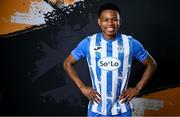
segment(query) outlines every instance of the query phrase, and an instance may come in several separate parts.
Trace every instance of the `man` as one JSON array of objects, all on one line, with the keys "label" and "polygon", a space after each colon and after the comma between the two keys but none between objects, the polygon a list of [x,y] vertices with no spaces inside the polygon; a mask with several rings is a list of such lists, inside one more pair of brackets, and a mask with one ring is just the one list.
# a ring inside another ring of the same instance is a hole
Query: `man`
[{"label": "man", "polygon": [[[88,107],[88,116],[130,116],[132,115],[130,106],[129,101],[135,96],[136,96],[149,80],[154,72],[156,68],[156,62],[152,57],[143,47],[140,42],[134,39],[130,36],[127,36],[118,32],[118,30],[121,24],[120,11],[118,7],[113,4],[109,3],[102,6],[99,11],[98,16],[98,23],[103,33],[98,33],[88,37],[82,40],[66,59],[64,62],[64,68],[83,94],[90,100]],[[129,88],[127,90],[128,79],[130,72],[132,61],[133,58],[137,59],[145,65],[146,67],[141,79],[136,85],[135,87]],[[92,83],[92,87],[86,85],[81,81],[73,67],[74,63],[86,57],[89,68]]]}]

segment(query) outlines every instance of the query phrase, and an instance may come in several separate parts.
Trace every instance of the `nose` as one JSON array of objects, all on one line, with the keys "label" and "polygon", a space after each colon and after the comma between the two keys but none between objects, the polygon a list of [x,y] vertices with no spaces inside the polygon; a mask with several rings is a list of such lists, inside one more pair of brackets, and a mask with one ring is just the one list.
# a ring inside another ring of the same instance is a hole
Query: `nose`
[{"label": "nose", "polygon": [[108,22],[109,25],[113,25],[113,20],[111,19],[109,19]]}]

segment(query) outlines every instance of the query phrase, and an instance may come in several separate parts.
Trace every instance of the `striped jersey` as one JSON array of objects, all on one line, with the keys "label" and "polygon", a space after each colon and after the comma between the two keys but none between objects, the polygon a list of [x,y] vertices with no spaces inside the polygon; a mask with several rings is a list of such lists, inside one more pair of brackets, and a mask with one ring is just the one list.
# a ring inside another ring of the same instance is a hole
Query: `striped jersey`
[{"label": "striped jersey", "polygon": [[132,59],[133,58],[137,59],[142,62],[143,61],[148,57],[148,52],[145,50],[140,42],[132,38],[131,36],[127,36],[123,34],[117,33],[115,38],[112,40],[107,39],[103,37],[102,33],[98,33],[91,36],[89,36],[82,40],[78,45],[71,53],[72,56],[78,61],[84,58],[86,58],[89,68],[92,84],[93,89],[95,89],[101,96],[101,102],[99,103],[93,102],[89,102],[88,109],[91,109],[92,112],[98,113],[104,115],[114,115],[126,112],[130,107],[129,103],[121,103],[118,99],[118,98],[123,90],[127,88],[128,79],[130,74]]}]

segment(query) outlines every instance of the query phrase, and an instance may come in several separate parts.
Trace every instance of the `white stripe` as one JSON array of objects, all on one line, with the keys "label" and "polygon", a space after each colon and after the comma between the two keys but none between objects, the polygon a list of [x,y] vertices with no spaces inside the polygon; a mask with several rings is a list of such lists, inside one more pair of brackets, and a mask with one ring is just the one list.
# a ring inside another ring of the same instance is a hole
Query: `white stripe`
[{"label": "white stripe", "polygon": [[[94,75],[95,85],[97,89],[97,92],[100,93],[100,89],[98,84],[98,80],[96,72],[96,61],[94,48],[96,44],[96,35],[95,33],[92,37],[91,35],[90,44],[90,48],[91,62],[91,67]],[[92,111],[95,112],[97,111],[97,107],[98,105],[95,101],[94,104],[92,107]]]},{"label": "white stripe", "polygon": [[125,87],[126,89],[125,85],[127,81],[128,66],[129,54],[129,46],[128,37],[124,35],[122,35],[123,42],[124,48],[124,53],[123,68],[122,80],[121,93],[124,89]]},{"label": "white stripe", "polygon": [[[127,36],[122,34],[123,43],[124,47],[124,53],[123,68],[122,79],[121,92],[126,88],[127,76],[128,71],[128,67],[129,53],[129,46],[128,37]],[[126,107],[124,103],[120,103],[121,107],[121,111],[124,112],[126,112],[127,111]]]},{"label": "white stripe", "polygon": [[[112,81],[113,79],[112,84],[112,99],[113,97],[112,102],[114,102],[116,98],[117,85],[118,77],[118,69],[117,69],[113,71],[112,72]],[[112,45],[112,53],[113,51],[112,56],[113,57],[118,59],[118,40],[117,40],[113,42]],[[113,103],[111,111],[113,113],[118,113],[116,112],[117,110],[117,105],[116,107],[115,103]]]},{"label": "white stripe", "polygon": [[[101,93],[102,97],[101,95],[102,99],[102,103],[103,101],[102,106],[102,113],[107,114],[106,111],[107,113],[106,109],[107,111],[106,105],[107,101],[106,103],[107,95],[106,96],[107,91],[107,71],[101,69],[101,91],[102,89]],[[102,40],[101,43],[102,49],[101,54],[101,58],[108,56],[107,55],[107,43],[104,39],[100,39]]]}]

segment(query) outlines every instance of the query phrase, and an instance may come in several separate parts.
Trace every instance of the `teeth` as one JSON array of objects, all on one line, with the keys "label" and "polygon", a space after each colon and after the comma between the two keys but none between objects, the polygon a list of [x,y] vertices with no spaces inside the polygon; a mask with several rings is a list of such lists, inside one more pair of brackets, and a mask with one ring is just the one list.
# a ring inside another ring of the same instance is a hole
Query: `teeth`
[{"label": "teeth", "polygon": [[111,28],[107,28],[107,31],[113,31],[115,29]]}]

